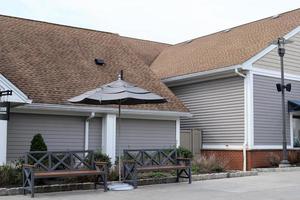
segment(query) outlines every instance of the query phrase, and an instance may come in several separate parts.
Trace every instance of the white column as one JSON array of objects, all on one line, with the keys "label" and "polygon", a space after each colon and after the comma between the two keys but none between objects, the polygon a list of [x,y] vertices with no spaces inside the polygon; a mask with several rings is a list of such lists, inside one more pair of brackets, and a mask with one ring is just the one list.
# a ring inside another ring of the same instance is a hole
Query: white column
[{"label": "white column", "polygon": [[111,159],[112,163],[115,163],[116,153],[116,115],[114,114],[107,114],[104,118],[103,116],[102,131],[102,152],[107,154]]},{"label": "white column", "polygon": [[176,147],[179,147],[180,145],[180,118],[176,119]]},{"label": "white column", "polygon": [[7,121],[5,120],[0,120],[0,165],[6,164],[7,158]]}]

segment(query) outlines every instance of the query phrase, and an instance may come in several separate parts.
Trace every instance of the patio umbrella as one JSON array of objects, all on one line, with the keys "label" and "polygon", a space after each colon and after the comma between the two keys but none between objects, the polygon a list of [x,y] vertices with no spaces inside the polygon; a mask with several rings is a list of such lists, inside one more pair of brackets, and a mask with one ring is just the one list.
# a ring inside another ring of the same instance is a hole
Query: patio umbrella
[{"label": "patio umbrella", "polygon": [[[121,129],[121,106],[124,105],[152,104],[164,103],[168,101],[164,98],[156,94],[139,87],[137,85],[127,82],[123,80],[123,74],[122,70],[118,77],[118,80],[112,82],[99,87],[95,89],[84,93],[78,96],[69,99],[69,102],[76,103],[80,103],[96,105],[102,105],[117,104],[119,109],[118,110],[119,116],[118,131],[117,136],[120,135]],[[121,157],[119,151],[119,181],[121,181]]]}]

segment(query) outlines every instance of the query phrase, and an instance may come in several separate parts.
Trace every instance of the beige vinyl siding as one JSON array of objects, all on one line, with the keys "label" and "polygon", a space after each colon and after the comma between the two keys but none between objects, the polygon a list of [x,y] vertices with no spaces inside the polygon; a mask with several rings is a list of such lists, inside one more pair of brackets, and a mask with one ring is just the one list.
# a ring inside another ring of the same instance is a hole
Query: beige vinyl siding
[{"label": "beige vinyl siding", "polygon": [[[282,132],[281,101],[281,93],[277,92],[275,84],[280,82],[279,78],[270,77],[258,75],[254,75],[253,81],[254,116],[254,145],[282,145]],[[292,88],[291,92],[286,92],[286,101],[291,100],[300,100],[300,82],[298,81],[285,80],[286,83],[292,83]],[[290,145],[290,134],[289,115],[287,111],[286,115],[286,119],[287,127],[286,131],[287,135],[287,141]]]},{"label": "beige vinyl siding", "polygon": [[[85,118],[83,117],[51,115],[25,114],[11,114],[11,117],[8,123],[8,160],[14,160],[22,155],[30,149],[30,143],[34,135],[38,133],[42,134],[47,145],[49,151],[64,150],[84,150],[84,126]],[[90,142],[91,148],[95,148],[96,146],[101,145],[101,119],[97,118],[92,120],[90,126],[90,133],[91,131]]]},{"label": "beige vinyl siding", "polygon": [[117,137],[117,151],[116,153],[118,156],[120,151],[121,153],[123,149],[134,149],[157,148],[170,148],[176,146],[176,121],[163,120],[129,119],[121,119],[121,133]]},{"label": "beige vinyl siding", "polygon": [[[284,64],[285,72],[288,73],[295,75],[300,75],[300,33],[299,33],[294,36],[290,39],[294,42],[293,43],[286,45],[286,53],[284,59]],[[254,63],[253,66],[256,67],[268,70],[271,70],[280,71],[280,59],[277,52],[277,47],[270,52]]]},{"label": "beige vinyl siding", "polygon": [[193,115],[193,117],[188,119],[181,119],[181,129],[201,128],[203,132],[203,144],[220,144],[224,145],[231,144],[242,144],[244,136],[244,80],[240,77],[230,77],[226,78],[220,79],[185,85],[173,87],[171,89],[181,100],[188,108]]}]

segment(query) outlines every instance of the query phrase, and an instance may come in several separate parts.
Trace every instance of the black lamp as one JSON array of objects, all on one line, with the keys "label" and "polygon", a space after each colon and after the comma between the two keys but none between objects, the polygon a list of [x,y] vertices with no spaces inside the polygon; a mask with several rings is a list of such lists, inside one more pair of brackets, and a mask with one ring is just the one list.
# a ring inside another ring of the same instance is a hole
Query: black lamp
[{"label": "black lamp", "polygon": [[[0,102],[0,120],[9,120],[10,108],[10,102]],[[12,90],[6,90],[4,91],[0,91],[0,99],[3,96],[11,96],[12,94]]]}]

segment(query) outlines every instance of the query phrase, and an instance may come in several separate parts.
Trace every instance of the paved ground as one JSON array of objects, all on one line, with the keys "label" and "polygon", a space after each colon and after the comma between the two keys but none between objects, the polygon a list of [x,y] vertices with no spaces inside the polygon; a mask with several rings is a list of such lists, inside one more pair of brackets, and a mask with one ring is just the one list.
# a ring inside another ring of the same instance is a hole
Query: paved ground
[{"label": "paved ground", "polygon": [[[151,200],[169,199],[174,200],[200,200],[198,199],[208,200],[212,199],[217,200],[283,200],[300,200],[300,172],[278,172],[276,173],[267,173],[257,176],[237,178],[204,181],[194,182],[193,184],[189,185],[185,183],[175,184],[164,184],[140,187],[136,190],[130,191],[109,192],[105,193],[101,190],[64,192],[41,194],[36,194],[36,199],[44,199],[59,200],[63,199],[70,200],[117,200],[121,199],[124,200],[140,200],[144,199]],[[17,196],[1,197],[0,199],[13,200],[30,199],[29,195],[25,197],[21,195]]]}]

